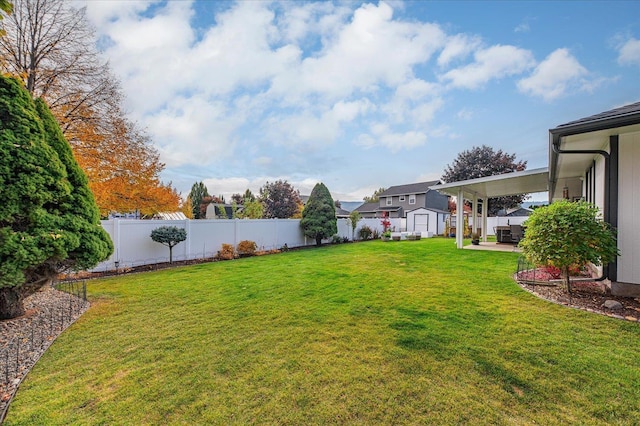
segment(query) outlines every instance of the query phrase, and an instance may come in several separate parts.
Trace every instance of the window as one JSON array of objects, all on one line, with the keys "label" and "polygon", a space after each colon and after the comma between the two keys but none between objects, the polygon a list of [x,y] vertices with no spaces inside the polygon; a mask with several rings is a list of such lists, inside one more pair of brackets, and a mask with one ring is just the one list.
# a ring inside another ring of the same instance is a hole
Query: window
[{"label": "window", "polygon": [[416,204],[416,198],[415,194],[413,194],[409,196],[409,204]]},{"label": "window", "polygon": [[386,204],[387,206],[391,206],[392,204],[392,197],[387,197],[386,200]]},{"label": "window", "polygon": [[399,199],[400,202],[404,202],[405,200],[405,195],[401,195],[400,194]]}]

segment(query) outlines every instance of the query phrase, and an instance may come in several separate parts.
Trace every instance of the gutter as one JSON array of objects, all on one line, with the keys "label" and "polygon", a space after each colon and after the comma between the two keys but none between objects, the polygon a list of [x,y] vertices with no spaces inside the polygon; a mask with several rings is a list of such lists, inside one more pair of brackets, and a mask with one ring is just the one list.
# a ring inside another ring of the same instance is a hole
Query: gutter
[{"label": "gutter", "polygon": [[[603,217],[604,221],[613,227],[617,229],[617,207],[614,216],[611,215],[611,183],[613,176],[611,168],[611,153],[603,150],[566,150],[560,148],[561,140],[562,137],[594,131],[605,130],[611,128],[611,124],[603,128],[589,124],[591,125],[584,125],[572,126],[570,131],[564,132],[554,132],[558,128],[550,130],[552,137],[551,147],[554,154],[551,158],[550,170],[557,171],[557,157],[562,154],[587,154],[602,155],[604,159],[604,169],[605,183],[604,200]],[[596,281],[603,281],[609,277],[610,273],[610,265],[614,265],[612,269],[613,275],[617,275],[617,262],[615,261],[610,263],[603,265],[603,272],[601,276],[591,280]],[[617,185],[617,153],[618,135],[610,136],[610,148],[613,153],[614,149],[616,153],[615,179]],[[549,189],[550,187],[550,199],[555,190],[557,180],[556,176],[550,176]],[[613,276],[612,282],[618,277]],[[616,205],[617,203],[617,189],[616,191]]]}]

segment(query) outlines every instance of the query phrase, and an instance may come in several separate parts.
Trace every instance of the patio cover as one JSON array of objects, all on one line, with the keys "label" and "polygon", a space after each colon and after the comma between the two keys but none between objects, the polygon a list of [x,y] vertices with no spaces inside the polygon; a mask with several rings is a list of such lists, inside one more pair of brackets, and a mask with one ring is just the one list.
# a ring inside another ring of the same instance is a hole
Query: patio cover
[{"label": "patio cover", "polygon": [[[431,186],[430,189],[436,190],[444,194],[471,201],[473,205],[473,211],[477,211],[476,202],[490,198],[528,193],[534,193],[548,191],[549,187],[549,172],[547,167],[541,168],[503,174]],[[486,230],[487,202],[482,202],[482,238],[486,242]],[[463,236],[461,232],[456,232],[456,241],[458,248],[462,248]],[[457,210],[457,223],[463,223],[462,214],[462,209]],[[477,226],[474,220],[474,231]]]}]

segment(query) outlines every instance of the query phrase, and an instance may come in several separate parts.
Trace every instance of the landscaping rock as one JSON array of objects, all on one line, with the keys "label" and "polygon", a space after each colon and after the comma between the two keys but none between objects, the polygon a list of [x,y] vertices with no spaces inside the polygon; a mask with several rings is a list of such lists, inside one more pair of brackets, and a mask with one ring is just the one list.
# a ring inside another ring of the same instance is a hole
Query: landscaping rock
[{"label": "landscaping rock", "polygon": [[619,302],[614,300],[606,300],[603,305],[604,308],[614,311],[618,311],[623,309],[623,305]]}]

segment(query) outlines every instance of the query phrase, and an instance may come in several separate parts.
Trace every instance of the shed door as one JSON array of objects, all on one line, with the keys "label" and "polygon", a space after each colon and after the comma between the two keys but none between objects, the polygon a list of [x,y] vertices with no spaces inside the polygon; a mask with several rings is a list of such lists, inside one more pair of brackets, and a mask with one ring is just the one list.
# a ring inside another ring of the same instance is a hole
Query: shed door
[{"label": "shed door", "polygon": [[414,217],[414,231],[417,232],[426,232],[430,229],[428,229],[429,219],[429,215],[427,214],[415,214]]}]

